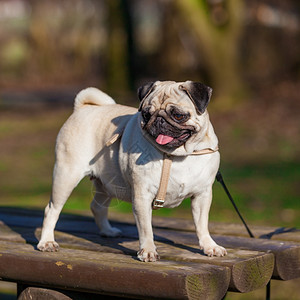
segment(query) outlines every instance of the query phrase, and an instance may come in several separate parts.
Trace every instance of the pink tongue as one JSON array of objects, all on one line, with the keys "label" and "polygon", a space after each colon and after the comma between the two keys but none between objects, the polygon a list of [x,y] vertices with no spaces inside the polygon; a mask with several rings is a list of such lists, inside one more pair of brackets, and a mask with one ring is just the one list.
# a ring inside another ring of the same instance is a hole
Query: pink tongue
[{"label": "pink tongue", "polygon": [[156,142],[161,145],[164,145],[169,143],[174,140],[174,138],[166,135],[161,134],[156,138]]}]

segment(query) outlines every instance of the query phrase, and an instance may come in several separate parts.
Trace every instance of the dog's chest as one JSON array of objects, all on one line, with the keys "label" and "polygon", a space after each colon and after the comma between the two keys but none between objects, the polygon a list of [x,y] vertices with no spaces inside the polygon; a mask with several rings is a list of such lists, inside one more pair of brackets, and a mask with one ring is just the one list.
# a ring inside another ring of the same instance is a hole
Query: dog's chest
[{"label": "dog's chest", "polygon": [[182,160],[175,158],[171,166],[171,170],[170,174],[165,202],[165,207],[175,207],[179,205],[184,199],[192,196],[206,189],[212,185],[214,173],[215,165],[214,160],[211,160],[211,157],[189,157],[189,158]]}]

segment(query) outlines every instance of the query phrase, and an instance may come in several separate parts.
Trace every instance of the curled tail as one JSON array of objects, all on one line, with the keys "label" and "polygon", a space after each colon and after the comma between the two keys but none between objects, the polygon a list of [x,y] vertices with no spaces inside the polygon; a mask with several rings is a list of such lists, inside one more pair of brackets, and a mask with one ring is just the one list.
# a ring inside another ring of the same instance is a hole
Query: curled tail
[{"label": "curled tail", "polygon": [[116,104],[116,102],[109,96],[105,93],[96,88],[92,87],[89,87],[79,92],[76,97],[74,103],[74,110],[76,110],[84,106],[85,105],[99,105],[97,106]]}]

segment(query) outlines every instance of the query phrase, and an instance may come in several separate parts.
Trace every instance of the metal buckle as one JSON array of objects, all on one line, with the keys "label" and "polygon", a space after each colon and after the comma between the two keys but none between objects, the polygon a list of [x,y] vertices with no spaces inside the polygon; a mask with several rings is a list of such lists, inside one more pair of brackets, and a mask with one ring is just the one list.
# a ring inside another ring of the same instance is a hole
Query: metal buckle
[{"label": "metal buckle", "polygon": [[152,208],[154,209],[158,209],[163,208],[164,202],[164,200],[156,199],[154,199],[152,204]]}]

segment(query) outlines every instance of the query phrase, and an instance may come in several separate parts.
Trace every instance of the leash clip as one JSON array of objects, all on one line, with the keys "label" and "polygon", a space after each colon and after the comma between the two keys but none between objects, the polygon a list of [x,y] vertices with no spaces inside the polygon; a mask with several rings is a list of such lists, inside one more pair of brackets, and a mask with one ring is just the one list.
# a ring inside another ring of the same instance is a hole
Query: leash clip
[{"label": "leash clip", "polygon": [[164,204],[164,200],[159,199],[155,198],[157,199],[154,199],[152,205],[152,209],[156,210],[162,208],[163,208]]}]

